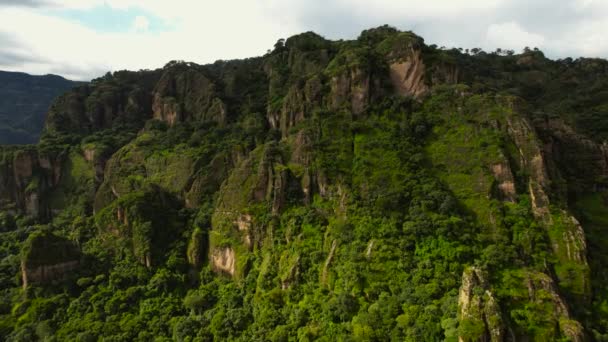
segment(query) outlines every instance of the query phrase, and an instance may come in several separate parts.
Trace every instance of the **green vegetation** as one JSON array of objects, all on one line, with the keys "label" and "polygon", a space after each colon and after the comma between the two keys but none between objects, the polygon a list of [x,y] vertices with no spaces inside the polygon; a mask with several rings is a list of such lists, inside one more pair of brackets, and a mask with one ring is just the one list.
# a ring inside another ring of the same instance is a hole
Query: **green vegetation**
[{"label": "green vegetation", "polygon": [[[608,340],[608,281],[606,169],[602,108],[606,89],[600,77],[595,78],[605,60],[550,61],[539,50],[514,53],[450,50],[429,46],[417,35],[385,26],[364,31],[357,40],[332,42],[311,32],[281,40],[263,57],[203,65],[173,61],[160,70],[110,73],[62,96],[52,106],[40,145],[0,149],[0,339],[8,341],[433,341],[525,340],[529,341]],[[410,96],[395,96],[395,68],[411,68],[420,80],[399,88]],[[562,97],[576,79],[581,89]],[[588,125],[587,116],[598,120],[597,126]]]}]

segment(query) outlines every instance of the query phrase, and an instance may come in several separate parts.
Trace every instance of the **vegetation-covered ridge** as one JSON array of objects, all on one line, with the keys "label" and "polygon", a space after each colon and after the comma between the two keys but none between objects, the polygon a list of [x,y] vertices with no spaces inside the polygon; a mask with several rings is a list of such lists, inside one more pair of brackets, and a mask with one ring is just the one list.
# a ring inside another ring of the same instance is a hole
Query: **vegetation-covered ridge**
[{"label": "vegetation-covered ridge", "polygon": [[44,126],[45,116],[52,102],[61,94],[82,83],[71,81],[55,75],[34,76],[23,73],[0,71],[0,144],[30,144],[37,143]]},{"label": "vegetation-covered ridge", "polygon": [[201,65],[173,61],[161,69],[109,74],[62,95],[51,107],[39,145],[1,148],[0,160],[0,339],[11,341],[314,341],[549,341],[608,341],[608,190],[608,62],[600,59],[548,60],[536,48],[522,53],[451,50],[429,46],[417,35],[385,26],[363,31],[355,41],[329,41],[309,31],[280,41],[263,57]]}]

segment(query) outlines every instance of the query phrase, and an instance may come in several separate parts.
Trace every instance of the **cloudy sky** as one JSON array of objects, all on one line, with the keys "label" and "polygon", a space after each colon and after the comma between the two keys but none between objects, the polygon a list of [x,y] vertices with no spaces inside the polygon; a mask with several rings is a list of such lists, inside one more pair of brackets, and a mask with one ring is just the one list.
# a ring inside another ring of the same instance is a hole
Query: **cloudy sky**
[{"label": "cloudy sky", "polygon": [[524,46],[538,47],[551,57],[608,57],[608,0],[312,0],[4,0],[0,0],[0,70],[22,71],[35,74],[56,73],[76,80],[88,80],[111,70],[157,68],[171,60],[178,59],[202,63],[261,55],[280,38],[311,30],[331,39],[353,39],[364,29],[386,24],[413,31],[424,37],[428,44],[451,47],[495,49],[499,47],[520,51]]}]

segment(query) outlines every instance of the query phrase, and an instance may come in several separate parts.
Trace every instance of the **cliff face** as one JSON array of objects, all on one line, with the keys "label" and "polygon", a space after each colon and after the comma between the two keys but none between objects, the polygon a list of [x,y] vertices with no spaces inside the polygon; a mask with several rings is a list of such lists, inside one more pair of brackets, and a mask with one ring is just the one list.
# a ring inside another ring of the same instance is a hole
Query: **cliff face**
[{"label": "cliff face", "polygon": [[21,277],[23,289],[32,284],[43,284],[61,280],[67,277],[79,267],[80,261],[80,254],[77,248],[68,240],[55,235],[48,231],[33,233],[24,244],[21,254]]},{"label": "cliff face", "polygon": [[494,341],[502,341],[506,340],[506,334],[504,321],[497,299],[490,288],[486,277],[481,270],[474,267],[465,270],[463,276],[458,298],[459,316],[461,323],[461,336],[459,336],[459,341],[471,340]]},{"label": "cliff face", "polygon": [[62,170],[61,166],[63,159],[61,155],[41,153],[33,149],[4,149],[3,154],[2,172],[0,172],[0,201],[4,209],[14,213],[23,212],[30,216],[46,218],[50,216],[50,207],[46,199],[49,195],[52,188],[59,184]]},{"label": "cliff face", "polygon": [[223,102],[217,95],[216,86],[212,80],[205,76],[203,72],[193,72],[189,69],[184,69],[180,70],[171,70],[165,72],[158,82],[153,92],[154,94],[152,106],[153,114],[153,118],[159,120],[167,122],[171,127],[178,122],[189,121],[214,121],[220,123],[224,123],[227,119],[226,106]]},{"label": "cliff face", "polygon": [[64,132],[86,134],[120,125],[141,124],[142,120],[149,118],[151,114],[151,88],[158,77],[157,73],[149,72],[144,75],[137,75],[136,73],[124,71],[116,74],[114,80],[108,75],[103,78],[94,80],[89,84],[81,86],[59,97],[53,104],[49,110],[44,130],[48,133]]},{"label": "cliff face", "polygon": [[96,164],[100,160],[87,160],[87,151],[77,147],[71,151],[63,148],[47,149],[36,149],[32,147],[3,148],[0,175],[0,210],[7,211],[13,214],[23,214],[29,217],[42,222],[46,222],[63,210],[70,202],[77,201],[77,197],[86,194],[90,196],[95,190],[94,183]]},{"label": "cliff face", "polygon": [[[290,338],[340,340],[343,333],[360,340],[434,340],[491,341],[568,339],[581,342],[593,334],[601,337],[604,315],[598,308],[608,296],[603,289],[604,263],[605,199],[608,176],[608,151],[601,132],[586,126],[584,118],[570,116],[591,99],[603,101],[595,86],[569,103],[554,95],[569,90],[574,78],[591,79],[602,63],[550,61],[537,52],[514,56],[480,53],[472,55],[425,45],[422,37],[383,26],[363,32],[357,40],[333,42],[310,32],[281,41],[263,57],[204,65],[173,61],[160,70],[113,73],[62,96],[51,108],[42,144],[32,148],[6,149],[0,163],[0,209],[37,218],[60,234],[78,242],[89,261],[111,275],[106,285],[101,277],[93,288],[132,294],[145,288],[150,296],[182,295],[189,289],[188,304],[193,312],[205,312],[209,324],[193,320],[187,323],[217,339],[286,340]],[[80,284],[93,282],[76,253],[49,260],[22,258],[23,283],[47,284],[75,271],[88,274]],[[237,316],[230,331],[213,330],[227,319],[219,313]],[[128,309],[117,300],[105,305],[108,316]],[[31,242],[36,253],[54,253],[55,247]],[[178,334],[182,326],[176,324],[171,333]],[[580,115],[596,115],[598,108]],[[272,339],[264,327],[273,327]],[[541,82],[554,76],[556,83]]]}]

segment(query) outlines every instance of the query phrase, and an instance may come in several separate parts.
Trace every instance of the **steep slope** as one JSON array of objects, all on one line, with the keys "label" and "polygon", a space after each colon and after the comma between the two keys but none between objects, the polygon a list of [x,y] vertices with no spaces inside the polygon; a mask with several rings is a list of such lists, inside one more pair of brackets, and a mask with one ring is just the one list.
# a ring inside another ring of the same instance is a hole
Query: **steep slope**
[{"label": "steep slope", "polygon": [[[41,144],[31,148],[4,147],[0,164],[0,220],[2,297],[0,335],[9,340],[56,338],[60,340],[239,340],[490,341],[603,340],[608,326],[606,252],[608,150],[603,129],[606,81],[605,60],[549,61],[537,50],[518,55],[470,54],[428,46],[417,35],[385,26],[364,31],[357,40],[332,42],[310,32],[280,40],[266,56],[238,61],[220,61],[207,66],[175,61],[156,71],[115,72],[63,95],[51,106]],[[597,125],[589,125],[589,117],[598,118]]]},{"label": "steep slope", "polygon": [[81,83],[67,80],[59,76],[54,75],[34,76],[22,73],[0,71],[0,144],[32,144],[37,143],[43,128],[45,117],[49,107],[56,97]]}]

